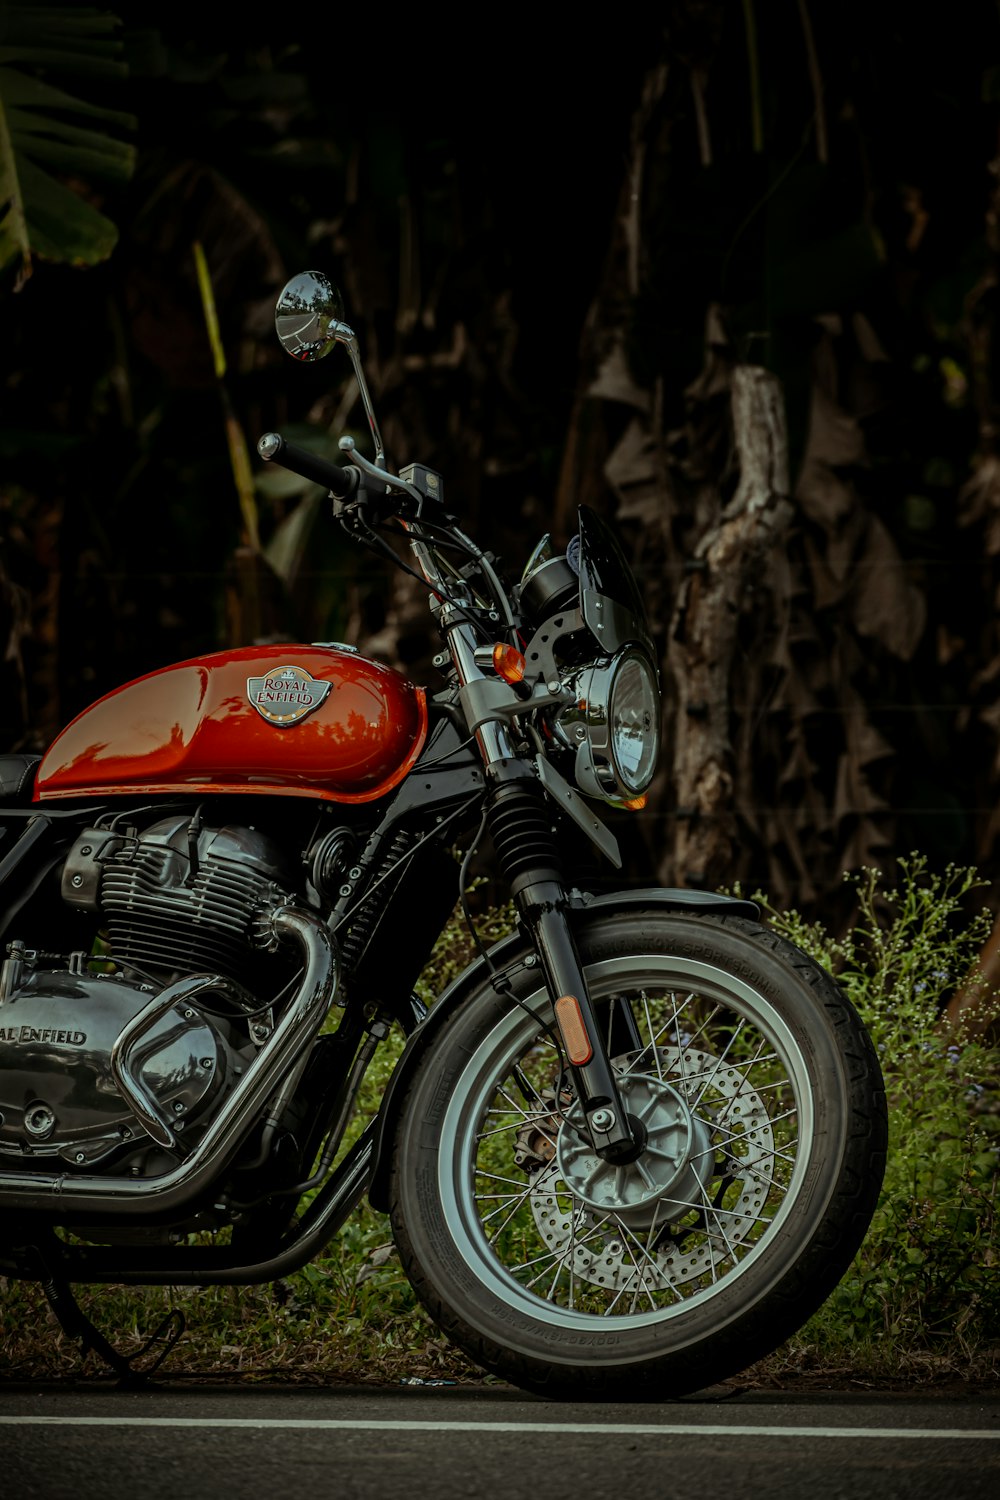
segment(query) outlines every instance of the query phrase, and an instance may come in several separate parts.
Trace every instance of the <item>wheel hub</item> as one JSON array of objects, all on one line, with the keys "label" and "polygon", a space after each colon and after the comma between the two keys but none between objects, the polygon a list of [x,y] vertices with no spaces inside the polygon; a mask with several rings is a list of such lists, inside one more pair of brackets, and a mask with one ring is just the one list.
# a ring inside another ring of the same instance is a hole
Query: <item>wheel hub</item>
[{"label": "wheel hub", "polygon": [[[526,1166],[533,1179],[529,1203],[539,1233],[552,1254],[564,1259],[574,1277],[613,1293],[646,1298],[649,1294],[713,1276],[717,1256],[742,1244],[759,1220],[773,1175],[774,1141],[764,1101],[737,1068],[720,1067],[718,1056],[689,1046],[661,1047],[614,1058],[620,1092],[628,1110],[642,1118],[648,1133],[647,1149],[637,1162],[621,1168],[602,1162],[581,1132],[583,1116],[570,1104],[549,1120],[560,1129],[547,1160]],[[733,1188],[724,1211],[709,1201],[711,1187],[720,1170],[717,1150]],[[705,1079],[712,1077],[715,1105],[710,1113],[702,1096]],[[688,1235],[692,1220],[704,1219],[707,1232]],[[654,1064],[657,1075],[630,1072]]]},{"label": "wheel hub", "polygon": [[589,1208],[598,1213],[613,1213],[632,1229],[649,1229],[654,1222],[663,1223],[691,1200],[712,1176],[713,1158],[707,1123],[694,1117],[681,1093],[664,1080],[651,1075],[628,1072],[618,1076],[619,1089],[625,1109],[645,1126],[647,1137],[644,1153],[627,1166],[610,1163],[597,1156],[585,1130],[583,1111],[577,1101],[568,1109],[558,1135],[556,1161],[565,1185]]}]

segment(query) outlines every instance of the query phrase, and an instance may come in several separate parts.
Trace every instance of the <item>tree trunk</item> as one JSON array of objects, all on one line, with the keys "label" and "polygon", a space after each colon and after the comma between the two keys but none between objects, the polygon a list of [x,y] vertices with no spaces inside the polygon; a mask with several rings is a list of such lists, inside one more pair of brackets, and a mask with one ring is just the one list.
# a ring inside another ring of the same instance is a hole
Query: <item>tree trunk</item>
[{"label": "tree trunk", "polygon": [[794,510],[788,498],[789,485],[786,424],[782,390],[776,378],[760,366],[738,365],[732,371],[732,425],[739,470],[737,489],[714,527],[705,534],[696,549],[689,574],[679,590],[668,637],[667,656],[677,697],[673,772],[677,800],[674,851],[670,862],[676,876],[692,887],[714,887],[731,869],[736,828],[733,801],[730,677],[742,597],[760,561],[787,527]]}]

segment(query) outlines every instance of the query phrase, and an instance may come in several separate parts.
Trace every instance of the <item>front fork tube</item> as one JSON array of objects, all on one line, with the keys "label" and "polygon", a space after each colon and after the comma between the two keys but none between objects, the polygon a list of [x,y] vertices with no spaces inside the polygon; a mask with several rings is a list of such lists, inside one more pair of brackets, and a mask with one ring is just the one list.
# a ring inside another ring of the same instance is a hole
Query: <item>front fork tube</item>
[{"label": "front fork tube", "polygon": [[[570,922],[565,881],[549,803],[537,779],[525,763],[514,758],[496,762],[486,757],[491,784],[487,801],[488,826],[499,864],[510,884],[511,894],[541,961],[573,1087],[583,1111],[593,1148],[600,1158],[614,1164],[627,1164],[642,1154],[647,1134],[641,1122],[626,1111],[610,1061],[611,1052],[595,1017]],[[628,1026],[623,1050],[632,1051],[639,1045],[631,1015],[615,1016],[616,1027]]]},{"label": "front fork tube", "polygon": [[[565,891],[560,882],[549,881],[529,884],[515,894],[516,904],[531,933],[544,972],[573,1085],[587,1121],[589,1133],[597,1155],[612,1164],[626,1164],[638,1158],[645,1144],[646,1132],[641,1122],[624,1107],[606,1044],[592,1007],[565,905]],[[632,1021],[629,1043],[637,1045]]]}]

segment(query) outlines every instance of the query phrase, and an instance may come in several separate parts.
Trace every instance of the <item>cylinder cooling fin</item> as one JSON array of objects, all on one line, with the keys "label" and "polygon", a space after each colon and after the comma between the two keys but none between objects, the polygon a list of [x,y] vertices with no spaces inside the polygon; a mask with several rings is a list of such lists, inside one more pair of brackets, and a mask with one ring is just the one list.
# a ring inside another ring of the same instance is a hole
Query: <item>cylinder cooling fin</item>
[{"label": "cylinder cooling fin", "polygon": [[176,817],[162,821],[138,835],[108,837],[90,830],[78,842],[67,863],[68,880],[95,891],[95,904],[105,919],[111,952],[117,962],[153,972],[188,973],[206,970],[248,982],[261,961],[252,946],[253,918],[262,903],[283,899],[292,885],[285,861],[271,839],[253,829],[238,827],[193,831],[190,819]]}]

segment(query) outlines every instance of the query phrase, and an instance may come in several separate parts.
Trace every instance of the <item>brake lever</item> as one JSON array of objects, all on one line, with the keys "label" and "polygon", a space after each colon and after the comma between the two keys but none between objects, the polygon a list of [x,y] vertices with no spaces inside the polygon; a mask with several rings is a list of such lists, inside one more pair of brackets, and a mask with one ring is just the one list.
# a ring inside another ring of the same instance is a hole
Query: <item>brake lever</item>
[{"label": "brake lever", "polygon": [[[405,496],[413,502],[415,506],[419,506],[423,498],[422,494],[415,486],[379,467],[357,452],[355,441],[351,436],[345,436],[339,439],[338,447],[348,458],[351,464],[357,467],[365,477],[383,486],[385,491]],[[371,499],[378,503],[378,497],[369,495]],[[370,494],[369,487],[365,486],[366,491]]]}]

